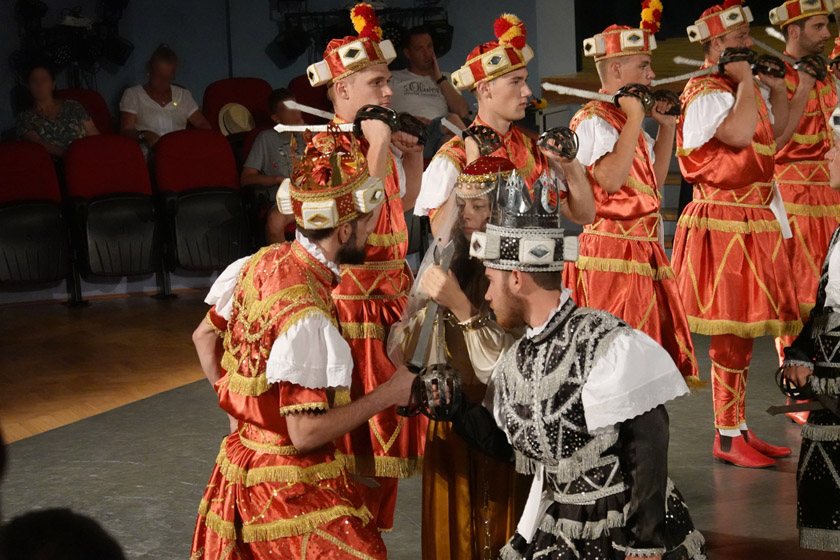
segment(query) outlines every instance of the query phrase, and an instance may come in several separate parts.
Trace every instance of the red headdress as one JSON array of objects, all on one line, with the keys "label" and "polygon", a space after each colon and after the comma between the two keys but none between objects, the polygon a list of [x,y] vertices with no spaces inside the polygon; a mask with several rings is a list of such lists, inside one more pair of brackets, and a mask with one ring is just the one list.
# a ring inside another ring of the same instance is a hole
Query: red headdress
[{"label": "red headdress", "polygon": [[468,55],[465,65],[451,75],[451,80],[456,89],[473,89],[477,83],[494,79],[502,75],[527,65],[534,55],[533,51],[526,41],[527,34],[524,24],[517,16],[510,14],[503,14],[494,22],[494,30],[497,40],[486,43],[477,47]]},{"label": "red headdress", "polygon": [[723,4],[713,6],[704,11],[699,20],[687,28],[687,33],[690,41],[706,43],[714,38],[744,27],[748,27],[753,18],[750,8],[742,5],[742,0],[726,0]]},{"label": "red headdress", "polygon": [[396,57],[396,52],[390,40],[382,40],[382,30],[374,10],[369,4],[359,3],[351,10],[351,17],[357,37],[350,36],[330,41],[325,51],[323,60],[309,66],[307,70],[308,79],[313,87],[333,82],[375,64],[390,64]]},{"label": "red headdress", "polygon": [[784,28],[791,23],[817,15],[829,15],[834,9],[834,0],[788,0],[778,7],[769,12],[770,23]]},{"label": "red headdress", "polygon": [[641,22],[638,29],[627,26],[611,25],[601,33],[583,41],[583,51],[585,56],[593,56],[596,62],[608,58],[640,54],[650,54],[656,47],[656,41],[654,35],[659,29],[663,6],[660,0],[645,0],[642,4]]}]

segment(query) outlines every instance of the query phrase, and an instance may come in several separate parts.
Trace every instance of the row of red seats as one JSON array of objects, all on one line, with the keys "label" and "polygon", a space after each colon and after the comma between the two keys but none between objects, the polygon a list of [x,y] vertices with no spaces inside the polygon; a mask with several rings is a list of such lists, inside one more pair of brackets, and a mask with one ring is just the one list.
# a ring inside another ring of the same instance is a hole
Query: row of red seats
[{"label": "row of red seats", "polygon": [[79,276],[117,277],[156,273],[161,293],[169,294],[168,272],[176,268],[203,271],[219,270],[261,244],[255,237],[255,188],[240,192],[234,155],[228,142],[219,132],[190,129],[166,134],[157,144],[154,189],[145,159],[136,141],[114,134],[82,138],[69,146],[65,160],[66,191],[63,199],[52,160],[42,146],[27,142],[0,143],[0,286],[29,285],[67,279],[71,300],[80,301]]},{"label": "row of red seats", "polygon": [[[272,88],[267,81],[257,78],[240,77],[220,80],[212,83],[205,89],[203,100],[203,112],[214,130],[219,130],[218,116],[222,108],[229,103],[238,103],[246,107],[253,116],[257,127],[267,126],[272,124],[267,104]],[[110,134],[116,131],[113,118],[103,97],[97,91],[82,89],[66,89],[56,91],[56,96],[61,99],[75,99],[86,109],[100,133]],[[326,85],[315,88],[311,87],[306,76],[301,75],[291,80],[288,87],[299,102],[327,111],[332,111],[326,94]],[[305,114],[304,119],[307,124],[315,124],[319,118]]]}]

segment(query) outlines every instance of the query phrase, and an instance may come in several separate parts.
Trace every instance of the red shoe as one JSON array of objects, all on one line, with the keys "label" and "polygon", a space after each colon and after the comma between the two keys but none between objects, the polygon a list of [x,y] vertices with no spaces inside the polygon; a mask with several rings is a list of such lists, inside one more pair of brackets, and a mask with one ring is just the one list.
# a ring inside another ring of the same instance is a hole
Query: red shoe
[{"label": "red shoe", "polygon": [[[797,424],[802,425],[806,424],[810,413],[810,411],[800,411],[798,412],[790,412],[786,413],[786,416]],[[788,398],[785,404],[796,404],[809,402],[809,400],[797,400]]]},{"label": "red shoe", "polygon": [[716,430],[713,451],[713,455],[721,461],[730,463],[737,466],[749,468],[763,468],[772,466],[776,464],[775,460],[762,454],[748,444],[742,436],[733,437],[723,436]]},{"label": "red shoe", "polygon": [[787,447],[771,445],[759,439],[751,429],[746,431],[742,431],[743,436],[749,445],[762,454],[772,458],[776,458],[785,457],[791,454],[791,449]]}]

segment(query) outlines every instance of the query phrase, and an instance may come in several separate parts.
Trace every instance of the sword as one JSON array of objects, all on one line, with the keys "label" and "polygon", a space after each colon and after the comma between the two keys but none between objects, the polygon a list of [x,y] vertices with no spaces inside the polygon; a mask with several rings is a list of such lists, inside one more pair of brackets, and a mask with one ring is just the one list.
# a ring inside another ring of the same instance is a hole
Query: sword
[{"label": "sword", "polygon": [[765,31],[768,35],[785,43],[786,43],[786,39],[784,35],[773,27],[765,27]]},{"label": "sword", "polygon": [[689,80],[693,78],[710,75],[719,71],[718,65],[715,65],[707,68],[698,70],[689,73],[651,81],[651,87]]},{"label": "sword", "polygon": [[333,127],[336,127],[343,132],[353,132],[354,128],[354,123],[334,123],[329,125],[289,125],[279,124],[274,127],[274,130],[281,133],[286,132],[326,132]]},{"label": "sword", "polygon": [[814,400],[809,402],[786,405],[779,405],[771,406],[765,411],[771,415],[776,415],[791,412],[795,412],[819,410],[827,410],[831,412],[836,416],[840,417],[840,404],[837,399],[824,395],[813,395]]},{"label": "sword", "polygon": [[673,57],[673,62],[677,64],[695,66],[702,66],[706,63],[701,60],[692,59],[680,56]]},{"label": "sword", "polygon": [[614,96],[612,95],[564,86],[546,82],[541,83],[543,89],[555,92],[562,95],[566,95],[583,99],[602,101],[612,103],[614,100]]},{"label": "sword", "polygon": [[298,103],[296,101],[288,100],[283,102],[287,108],[299,110],[299,111],[326,119],[330,121],[334,120],[335,114],[319,109]]},{"label": "sword", "polygon": [[754,44],[758,47],[770,54],[792,65],[796,64],[796,60],[765,43],[756,38],[752,38]]}]

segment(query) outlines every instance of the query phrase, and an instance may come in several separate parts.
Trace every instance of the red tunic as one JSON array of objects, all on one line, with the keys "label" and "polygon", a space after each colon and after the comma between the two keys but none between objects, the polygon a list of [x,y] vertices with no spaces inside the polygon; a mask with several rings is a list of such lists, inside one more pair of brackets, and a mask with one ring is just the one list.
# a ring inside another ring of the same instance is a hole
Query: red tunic
[{"label": "red tunic", "polygon": [[[830,74],[825,81],[818,81],[811,92],[802,118],[789,143],[776,154],[775,177],[784,201],[793,237],[785,241],[795,278],[797,300],[804,319],[814,307],[821,265],[826,256],[829,241],[833,232],[840,223],[840,192],[831,189],[826,155],[833,145],[833,130],[829,123],[832,114],[837,106],[838,98],[833,78]],[[799,84],[799,75],[790,64],[786,64],[786,81],[789,97],[793,96]]]},{"label": "red tunic", "polygon": [[746,338],[753,338],[764,335],[794,335],[801,327],[789,260],[783,248],[780,226],[769,206],[772,199],[775,144],[767,107],[756,86],[756,96],[759,119],[751,146],[743,149],[735,149],[713,138],[698,148],[683,149],[683,129],[685,117],[692,103],[705,94],[728,92],[735,96],[736,84],[727,77],[713,74],[689,81],[682,95],[683,114],[677,126],[677,153],[684,178],[694,185],[694,196],[680,217],[675,237],[672,259],[691,331],[703,335],[731,334]]},{"label": "red tunic", "polygon": [[343,457],[331,443],[304,455],[294,448],[287,429],[286,415],[304,411],[321,412],[336,403],[332,389],[310,389],[286,382],[269,384],[266,378],[267,351],[285,330],[307,315],[323,314],[337,326],[337,316],[329,295],[334,283],[333,273],[295,242],[263,248],[244,265],[235,289],[233,310],[225,332],[222,366],[226,374],[215,385],[222,409],[238,419],[239,430],[224,439],[214,469],[200,505],[191,559],[243,558],[386,557],[384,545],[354,482],[349,478]]},{"label": "red tunic", "polygon": [[[674,272],[658,238],[661,198],[644,134],[640,132],[629,176],[618,192],[610,194],[598,186],[590,172],[596,206],[596,218],[593,224],[585,226],[579,238],[580,249],[577,263],[565,267],[563,272],[565,285],[573,291],[577,305],[606,310],[658,341],[669,353],[685,378],[697,380],[699,375],[690,333]],[[602,118],[620,133],[626,122],[626,115],[611,103],[593,101],[584,106],[574,117],[570,126],[576,131],[582,121],[591,118]]]},{"label": "red tunic", "polygon": [[[393,375],[395,367],[388,358],[385,345],[389,327],[401,317],[414,278],[405,260],[408,245],[407,230],[400,192],[399,180],[393,157],[389,157],[389,175],[384,182],[387,198],[374,231],[367,239],[365,264],[342,267],[342,280],[332,294],[337,310],[343,336],[350,344],[354,359],[354,370],[351,400],[370,392]],[[368,423],[353,431],[337,442],[341,451],[347,455],[348,469],[363,476],[408,477],[421,473],[427,419],[423,415],[409,419],[396,414],[396,406],[375,415]],[[315,143],[332,141],[332,136],[322,133],[312,138]],[[359,146],[365,154],[369,144],[363,139],[359,139]],[[350,133],[341,136],[349,148]]]}]

